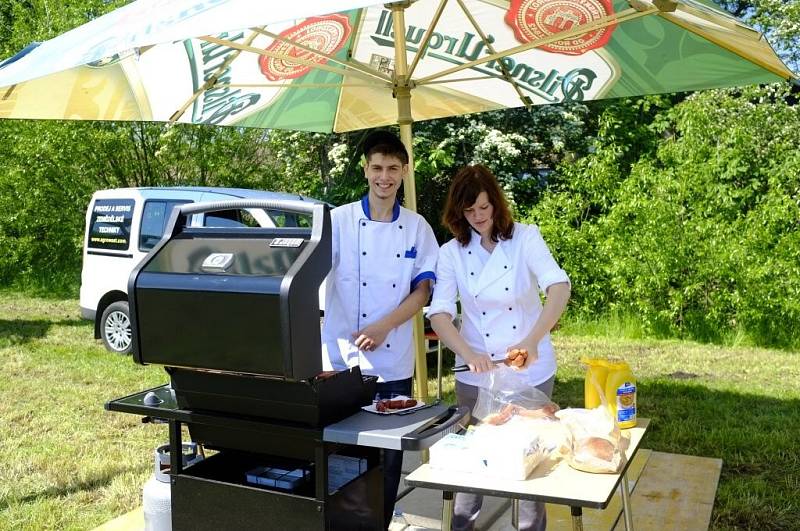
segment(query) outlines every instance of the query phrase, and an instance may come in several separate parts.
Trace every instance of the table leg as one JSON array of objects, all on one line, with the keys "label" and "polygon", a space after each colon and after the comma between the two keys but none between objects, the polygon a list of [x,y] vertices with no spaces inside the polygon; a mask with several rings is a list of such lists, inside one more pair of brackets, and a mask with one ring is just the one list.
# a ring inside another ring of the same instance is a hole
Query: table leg
[{"label": "table leg", "polygon": [[623,512],[624,522],[626,531],[632,531],[634,530],[633,526],[631,509],[630,504],[630,495],[627,474],[624,474],[620,483],[621,494],[622,498]]},{"label": "table leg", "polygon": [[512,526],[514,530],[519,530],[519,515],[520,517],[519,508],[519,499],[511,499],[512,511]]},{"label": "table leg", "polygon": [[452,518],[454,506],[454,493],[450,491],[443,491],[442,521],[441,527],[442,531],[452,531]]},{"label": "table leg", "polygon": [[437,342],[437,399],[441,401],[442,395],[442,375],[443,353],[443,348],[441,338]]},{"label": "table leg", "polygon": [[582,507],[571,507],[572,525],[573,531],[583,531],[582,511]]}]

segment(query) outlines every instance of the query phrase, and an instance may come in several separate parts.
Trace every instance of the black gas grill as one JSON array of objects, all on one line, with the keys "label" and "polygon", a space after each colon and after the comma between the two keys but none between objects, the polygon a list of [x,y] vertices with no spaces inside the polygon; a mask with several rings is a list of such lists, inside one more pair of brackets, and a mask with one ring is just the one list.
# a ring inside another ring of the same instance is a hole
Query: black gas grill
[{"label": "black gas grill", "polygon": [[[380,449],[394,446],[362,444],[352,429],[332,429],[345,420],[369,427],[373,425],[371,414],[359,410],[374,397],[376,378],[363,376],[358,367],[335,373],[322,373],[318,290],[331,265],[330,215],[326,204],[297,201],[236,201],[176,206],[166,235],[131,274],[129,285],[134,358],[138,363],[164,365],[171,383],[106,403],[106,409],[132,413],[169,423],[171,454],[179,456],[184,423],[193,441],[219,452],[184,470],[177,459],[171,470],[173,529],[216,529],[240,527],[319,529],[378,529],[382,527],[382,474]],[[311,215],[311,228],[191,227],[188,222],[195,213],[256,207]],[[438,406],[409,415],[406,424],[385,426],[398,433],[396,449],[423,449],[452,429],[465,413]],[[345,481],[334,464],[357,464],[355,475]]]}]

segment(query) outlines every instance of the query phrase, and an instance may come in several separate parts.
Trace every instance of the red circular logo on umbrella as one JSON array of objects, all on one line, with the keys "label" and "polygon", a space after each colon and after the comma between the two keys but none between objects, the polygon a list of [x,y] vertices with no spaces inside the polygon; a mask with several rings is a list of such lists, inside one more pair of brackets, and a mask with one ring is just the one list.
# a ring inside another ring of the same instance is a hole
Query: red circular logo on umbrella
[{"label": "red circular logo on umbrella", "polygon": [[[585,25],[614,13],[610,0],[512,0],[504,20],[512,27],[518,42],[527,43],[561,33],[580,25]],[[537,48],[550,52],[571,55],[580,55],[587,51],[605,46],[617,24],[613,24],[602,28],[590,30],[585,33],[544,45]]]},{"label": "red circular logo on umbrella", "polygon": [[[334,14],[322,17],[311,17],[299,24],[280,33],[280,36],[284,38],[325,54],[330,55],[341,49],[351,33],[351,26],[347,17],[339,14]],[[289,58],[295,58],[319,64],[325,63],[327,58],[283,41],[276,39],[266,50],[286,57],[287,58],[276,58],[262,55],[259,59],[259,64],[261,71],[268,80],[275,81],[301,77],[310,71],[312,67],[298,62],[294,62]]]}]

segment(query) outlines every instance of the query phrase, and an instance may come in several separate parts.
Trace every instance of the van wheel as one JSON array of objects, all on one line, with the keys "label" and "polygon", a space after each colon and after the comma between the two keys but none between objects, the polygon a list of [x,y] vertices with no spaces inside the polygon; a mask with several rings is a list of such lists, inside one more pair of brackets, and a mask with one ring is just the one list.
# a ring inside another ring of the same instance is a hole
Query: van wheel
[{"label": "van wheel", "polygon": [[132,338],[132,334],[129,310],[129,304],[125,301],[118,301],[109,305],[103,312],[100,325],[101,337],[106,348],[110,351],[121,354],[127,354],[131,352]]}]

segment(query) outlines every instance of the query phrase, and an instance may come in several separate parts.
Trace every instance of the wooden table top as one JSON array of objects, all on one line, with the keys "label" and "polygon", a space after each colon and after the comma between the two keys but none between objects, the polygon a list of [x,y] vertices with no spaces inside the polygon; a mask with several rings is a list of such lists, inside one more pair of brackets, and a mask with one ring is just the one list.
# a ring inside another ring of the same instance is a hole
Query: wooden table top
[{"label": "wooden table top", "polygon": [[514,498],[583,507],[603,509],[608,505],[639,446],[649,423],[649,419],[639,418],[636,427],[621,431],[630,436],[630,443],[626,452],[627,460],[619,474],[600,474],[583,472],[573,469],[564,459],[554,466],[543,463],[535,469],[527,480],[517,481],[491,477],[481,474],[473,474],[433,468],[428,464],[424,464],[415,470],[405,478],[406,483],[411,486],[454,492],[470,492],[492,496]]}]

